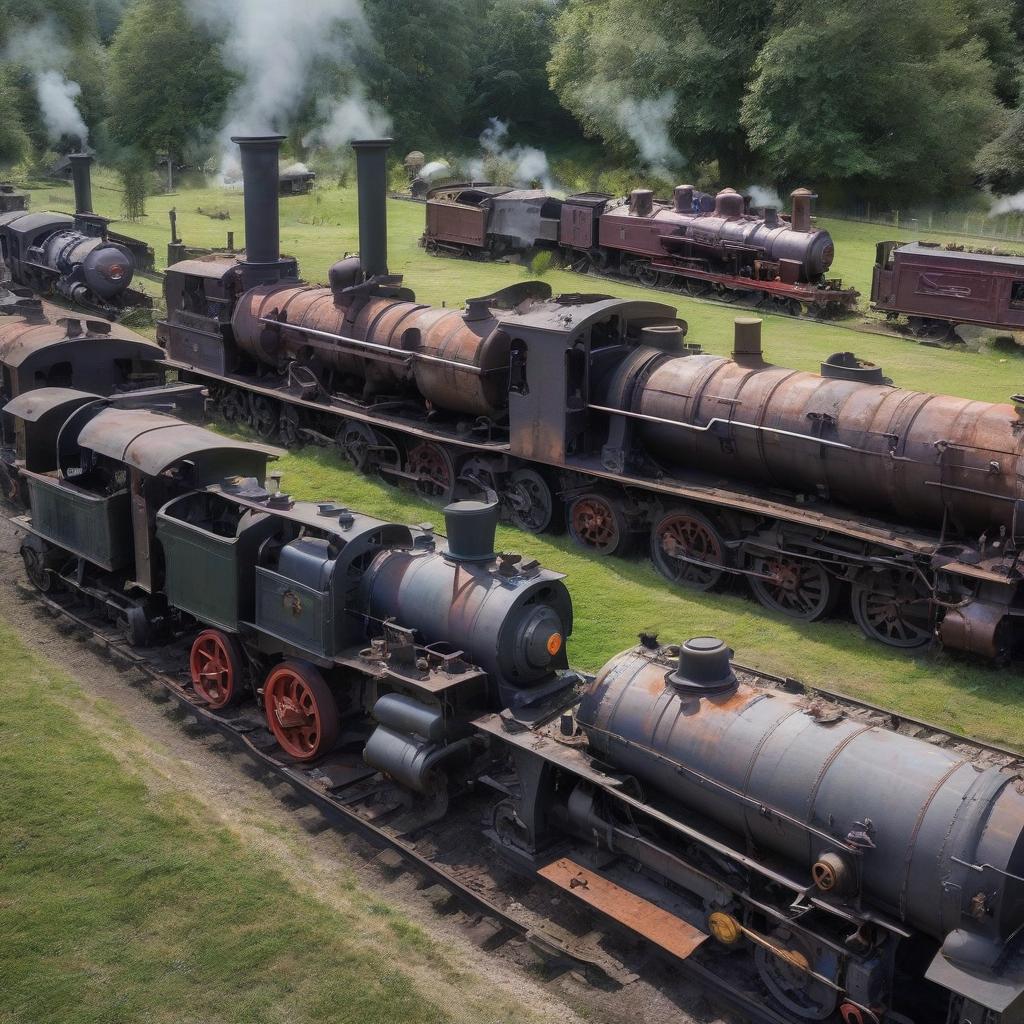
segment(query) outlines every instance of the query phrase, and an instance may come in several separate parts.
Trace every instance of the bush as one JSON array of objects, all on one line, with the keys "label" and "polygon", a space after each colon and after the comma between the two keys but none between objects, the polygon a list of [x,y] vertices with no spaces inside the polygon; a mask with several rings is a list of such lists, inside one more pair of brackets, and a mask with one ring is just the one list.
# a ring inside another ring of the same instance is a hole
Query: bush
[{"label": "bush", "polygon": [[123,190],[122,208],[126,221],[135,222],[145,216],[145,204],[150,186],[150,172],[148,160],[141,153],[133,152],[122,159],[118,168]]}]

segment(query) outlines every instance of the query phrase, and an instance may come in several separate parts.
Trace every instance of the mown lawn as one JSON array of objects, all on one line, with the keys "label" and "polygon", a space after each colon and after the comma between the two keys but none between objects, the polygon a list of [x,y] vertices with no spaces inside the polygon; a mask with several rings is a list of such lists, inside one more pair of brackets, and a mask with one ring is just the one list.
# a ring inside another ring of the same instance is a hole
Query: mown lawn
[{"label": "mown lawn", "polygon": [[[801,624],[766,611],[738,590],[731,593],[696,594],[670,587],[646,560],[641,562],[598,556],[577,548],[567,537],[531,536],[509,527],[500,527],[498,537],[499,549],[522,552],[539,559],[546,567],[565,573],[575,606],[575,626],[568,650],[573,665],[593,671],[614,654],[634,643],[640,630],[654,630],[666,641],[677,642],[696,635],[718,635],[727,640],[743,663],[853,695],[964,733],[1021,747],[1024,680],[1010,671],[974,666],[938,651],[912,657],[867,641],[850,621]],[[299,499],[334,499],[371,515],[406,523],[433,522],[443,532],[442,511],[398,489],[355,473],[330,452],[312,448],[287,455],[277,466],[284,474],[282,487]]]},{"label": "mown lawn", "polygon": [[[50,663],[29,652],[8,626],[0,624],[0,689],[0,1023],[19,1024],[331,1024],[433,1024],[470,1019],[511,1020],[506,1000],[459,1007],[458,973],[445,950],[435,945],[417,925],[349,880],[330,904],[294,887],[277,866],[268,863],[187,796],[155,791],[117,760],[76,713],[86,699],[78,686]],[[100,707],[128,743],[133,730],[113,709]],[[409,971],[434,979],[428,992]]]},{"label": "mown lawn", "polygon": [[[813,370],[834,351],[851,351],[880,364],[898,385],[992,401],[1004,401],[1021,388],[1024,351],[986,348],[983,352],[923,347],[912,341],[851,331],[840,326],[766,316],[764,334],[765,357],[780,365]],[[403,274],[420,301],[460,306],[468,297],[483,295],[530,276],[526,268],[515,265],[464,261],[429,256],[416,244],[423,230],[424,206],[397,200],[388,203],[390,270]],[[298,257],[303,276],[310,281],[326,281],[328,267],[339,257],[358,248],[355,188],[338,188],[326,182],[309,195],[281,198],[282,248]],[[241,192],[211,188],[148,198],[146,217],[138,224],[118,225],[119,229],[147,240],[155,248],[159,267],[165,265],[169,229],[167,211],[173,206],[177,212],[179,233],[189,245],[224,246],[227,231],[233,229],[237,246],[244,242]],[[689,337],[714,353],[731,351],[733,318],[749,311],[555,270],[544,277],[556,292],[598,291],[619,296],[654,298],[678,307],[679,313],[690,324]],[[835,236],[837,256],[834,271],[859,288],[867,303],[875,241],[895,236],[891,227],[822,220]],[[98,172],[93,196],[101,212],[118,217],[120,194],[109,189],[117,182],[108,172]],[[73,203],[70,187],[38,189],[31,194],[31,209],[72,209]],[[214,220],[197,212],[227,211],[230,220]],[[910,239],[911,233],[896,232],[895,237]],[[160,286],[146,281],[146,287],[157,292]]]},{"label": "mown lawn", "polygon": [[[566,539],[533,538],[505,530],[501,544],[541,558],[544,563],[567,573],[578,611],[571,652],[575,663],[590,670],[631,642],[640,628],[657,628],[668,640],[711,631],[726,637],[743,660],[763,668],[832,687],[986,738],[1021,744],[1020,707],[1024,686],[1018,675],[969,665],[937,652],[911,657],[871,644],[847,621],[804,625],[773,617],[739,594],[696,595],[670,590],[648,564],[596,557],[575,549]],[[949,350],[848,330],[841,327],[769,316],[765,318],[764,343],[767,356],[779,364],[814,370],[832,351],[851,350],[882,365],[899,385],[1000,402],[1021,389],[1024,350]],[[433,258],[416,245],[423,223],[423,205],[393,200],[389,207],[390,269],[403,275],[422,301],[452,305],[527,277],[520,266]],[[323,186],[309,196],[282,199],[282,247],[299,257],[305,278],[324,281],[331,262],[357,247],[354,189]],[[439,510],[413,501],[405,494],[353,474],[330,453],[308,452],[286,459],[289,488],[307,498],[337,498],[360,510],[405,521],[439,518]],[[176,207],[180,234],[192,245],[220,245],[229,227],[242,244],[242,197],[238,192],[208,189],[148,199],[146,221],[125,229],[152,242],[162,263],[166,255],[168,208]],[[558,271],[545,277],[556,292],[590,290],[673,302],[690,324],[690,338],[721,354],[731,349],[733,308]],[[894,235],[887,227],[836,221],[826,223],[836,236],[837,270],[866,292],[876,241]],[[33,208],[70,204],[70,190],[47,189],[33,195]],[[94,193],[102,210],[116,215],[118,195],[98,187]],[[228,210],[230,221],[215,221],[196,213],[199,208]]]}]

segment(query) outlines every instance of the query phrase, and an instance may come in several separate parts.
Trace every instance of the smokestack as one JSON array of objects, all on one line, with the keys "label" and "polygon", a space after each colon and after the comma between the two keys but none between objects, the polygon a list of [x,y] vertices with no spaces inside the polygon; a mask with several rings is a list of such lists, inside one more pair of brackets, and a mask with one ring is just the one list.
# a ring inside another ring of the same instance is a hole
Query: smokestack
[{"label": "smokestack", "polygon": [[716,195],[715,206],[715,215],[727,219],[735,219],[744,215],[744,199],[734,189],[726,187]]},{"label": "smokestack", "polygon": [[761,333],[762,319],[754,317],[743,317],[734,319],[734,347],[732,356],[735,361],[758,362],[762,360],[762,352]]},{"label": "smokestack", "polygon": [[235,136],[231,139],[240,147],[244,193],[246,287],[262,281],[277,280],[280,275],[280,243],[278,187],[279,177],[279,150],[285,136],[273,135],[254,137]]},{"label": "smokestack", "polygon": [[646,189],[635,189],[630,193],[629,200],[629,208],[630,214],[640,217],[648,217],[652,213],[653,207],[653,191]]},{"label": "smokestack", "polygon": [[351,144],[356,153],[357,169],[359,234],[359,254],[364,279],[388,274],[387,261],[387,152],[393,140],[385,138],[355,141]]},{"label": "smokestack", "polygon": [[692,185],[684,184],[675,187],[673,191],[674,205],[674,210],[678,213],[692,213],[694,187]]},{"label": "smokestack", "polygon": [[731,665],[732,650],[719,639],[711,637],[697,637],[689,640],[680,646],[677,665],[674,671],[668,674],[667,680],[679,690],[712,695],[725,693],[738,687],[738,682]]},{"label": "smokestack", "polygon": [[94,157],[84,153],[76,153],[69,155],[75,198],[75,206],[76,214],[92,213],[91,174],[90,167]]},{"label": "smokestack", "polygon": [[499,504],[495,492],[488,490],[484,500],[466,500],[454,502],[444,508],[447,537],[447,557],[453,561],[479,562],[490,561],[495,558],[495,534],[499,516]]},{"label": "smokestack", "polygon": [[797,188],[791,194],[792,203],[791,224],[792,229],[801,232],[809,232],[811,228],[811,200],[816,197],[811,191],[805,188]]}]

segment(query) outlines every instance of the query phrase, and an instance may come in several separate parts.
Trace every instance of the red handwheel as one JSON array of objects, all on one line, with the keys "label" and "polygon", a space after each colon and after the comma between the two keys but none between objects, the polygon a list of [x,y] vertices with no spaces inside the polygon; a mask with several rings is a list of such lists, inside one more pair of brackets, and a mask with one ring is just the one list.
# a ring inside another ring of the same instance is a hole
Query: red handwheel
[{"label": "red handwheel", "polygon": [[199,634],[193,643],[190,655],[190,672],[194,690],[204,700],[211,709],[220,709],[237,702],[242,696],[243,661],[240,647],[236,638],[216,629],[208,629]]},{"label": "red handwheel", "polygon": [[268,725],[281,747],[290,755],[299,761],[308,761],[327,753],[337,741],[339,730],[339,715],[336,701],[319,671],[311,665],[300,661],[285,661],[271,669],[264,684],[264,707]]}]

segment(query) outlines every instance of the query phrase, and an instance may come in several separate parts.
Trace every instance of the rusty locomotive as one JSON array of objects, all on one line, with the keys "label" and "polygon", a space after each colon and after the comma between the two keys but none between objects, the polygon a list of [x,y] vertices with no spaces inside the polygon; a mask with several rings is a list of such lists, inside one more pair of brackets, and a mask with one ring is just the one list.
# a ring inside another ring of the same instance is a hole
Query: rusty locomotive
[{"label": "rusty locomotive", "polygon": [[855,306],[859,293],[826,276],[835,256],[830,233],[813,225],[811,215],[812,192],[801,188],[792,193],[792,212],[787,218],[770,206],[755,214],[748,199],[729,187],[712,196],[686,184],[675,187],[671,203],[658,201],[649,189],[635,189],[623,200],[600,193],[580,193],[562,199],[550,192],[465,183],[439,187],[428,193],[425,228],[421,243],[430,252],[495,258],[530,255],[542,248],[559,252],[568,267],[578,271],[619,274],[647,286],[683,290],[692,297],[713,294],[726,299],[749,298],[766,308],[795,315],[834,316]]},{"label": "rusty locomotive", "polygon": [[[572,605],[563,577],[493,547],[499,507],[495,495],[446,507],[447,542],[429,528],[382,522],[334,503],[299,503],[267,483],[273,450],[228,439],[151,410],[119,408],[94,395],[46,387],[11,400],[3,412],[18,421],[22,469],[31,491],[31,512],[15,520],[25,533],[21,551],[29,577],[42,591],[103,606],[133,644],[161,646],[178,636],[191,643],[188,670],[197,700],[228,717],[258,702],[261,718],[245,728],[263,728],[291,765],[321,765],[324,785],[343,788],[372,775],[366,793],[396,794],[418,827],[443,820],[456,802],[492,793],[489,838],[501,855],[591,904],[674,954],[722,971],[725,950],[745,950],[768,1003],[793,1020],[902,1024],[1022,1024],[1024,1006],[1024,795],[1018,763],[974,757],[843,711],[840,706],[758,684],[735,670],[725,644],[706,636],[668,647],[647,635],[588,680],[569,669],[565,642],[572,632]],[[342,731],[350,760],[333,761]]]},{"label": "rusty locomotive", "polygon": [[685,342],[686,324],[664,303],[572,294],[553,297],[544,283],[524,283],[468,301],[464,310],[425,307],[387,268],[384,142],[359,144],[360,255],[334,265],[327,288],[300,283],[295,260],[280,256],[276,202],[276,139],[244,140],[247,251],[180,262],[166,271],[167,318],[159,327],[170,361],[187,380],[205,383],[224,418],[249,422],[267,440],[336,442],[353,464],[445,502],[465,487],[495,489],[515,525],[536,532],[567,526],[575,540],[603,554],[624,554],[643,538],[659,571],[674,583],[706,590],[732,579],[746,580],[758,601],[775,612],[814,621],[846,604],[867,636],[898,647],[914,649],[938,638],[948,647],[995,659],[1020,652],[1022,615],[1020,458],[1024,404],[995,405],[895,388],[876,367],[840,352],[823,362],[819,375],[772,366],[763,359],[758,320],[739,319],[733,358],[712,357]]},{"label": "rusty locomotive", "polygon": [[913,335],[933,341],[955,340],[955,329],[960,325],[977,325],[1016,331],[1024,330],[1024,257],[1019,253],[972,249],[962,245],[921,241],[906,244],[886,240],[877,244],[871,291],[872,308],[885,314],[890,321],[902,323],[906,317],[906,326]]},{"label": "rusty locomotive", "polygon": [[54,293],[105,316],[115,317],[127,306],[151,305],[151,300],[130,285],[141,260],[143,267],[152,267],[152,251],[144,243],[109,232],[107,219],[92,212],[92,195],[90,175],[91,156],[79,152],[70,156],[74,187],[76,212],[74,216],[55,212],[28,212],[25,207],[0,214],[0,257],[11,280],[17,285],[45,294]]}]

